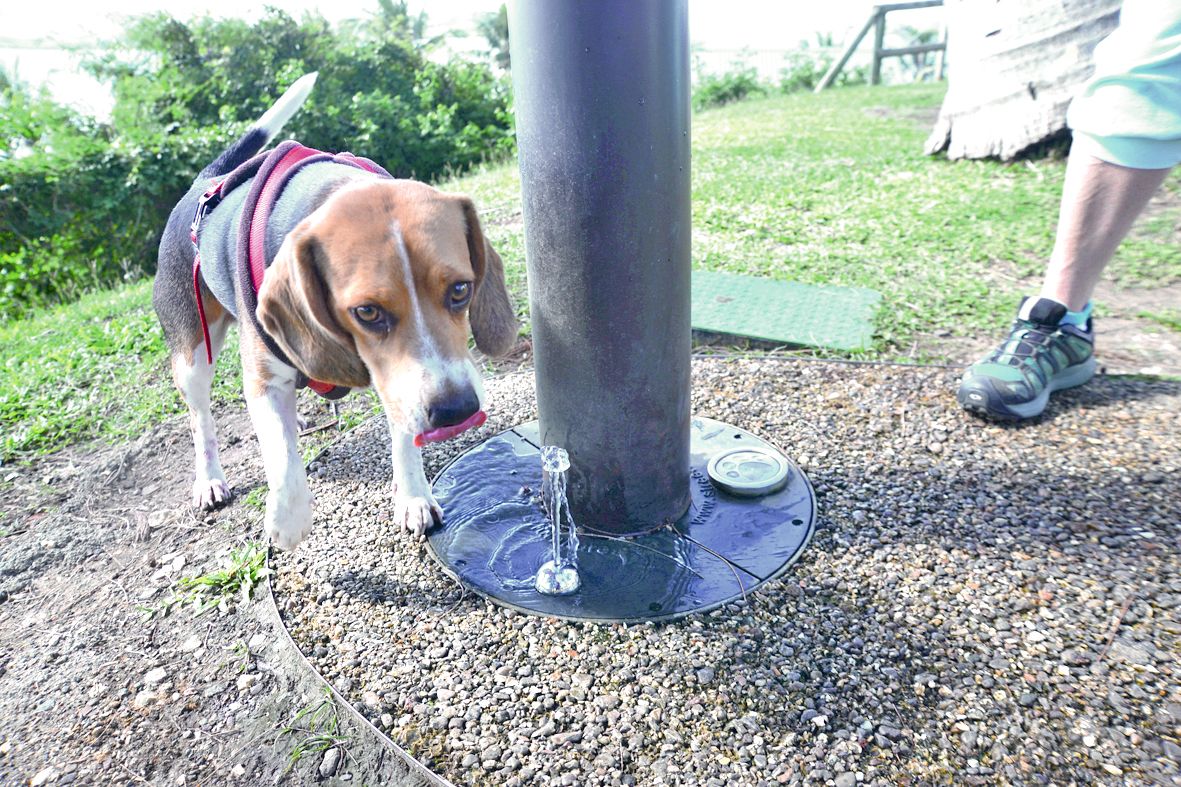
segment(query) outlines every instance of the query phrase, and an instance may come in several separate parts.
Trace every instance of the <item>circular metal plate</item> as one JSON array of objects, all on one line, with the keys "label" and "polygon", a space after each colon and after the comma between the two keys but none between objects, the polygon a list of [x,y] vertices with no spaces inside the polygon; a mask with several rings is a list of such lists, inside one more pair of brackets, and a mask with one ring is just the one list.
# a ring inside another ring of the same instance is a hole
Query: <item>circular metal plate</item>
[{"label": "circular metal plate", "polygon": [[622,538],[579,528],[578,571],[582,586],[570,595],[539,594],[534,581],[540,567],[551,559],[549,523],[537,499],[542,477],[539,429],[535,420],[501,433],[454,459],[434,480],[434,493],[445,512],[444,524],[428,532],[428,546],[435,559],[462,584],[497,603],[517,610],[567,619],[617,621],[672,619],[697,611],[706,611],[744,597],[761,584],[782,575],[798,558],[815,528],[815,497],[801,470],[780,454],[788,472],[780,490],[759,498],[741,497],[716,489],[706,473],[710,458],[738,449],[755,449],[778,455],[776,447],[744,430],[707,418],[694,418],[691,427],[690,509],[679,522],[639,536]]},{"label": "circular metal plate", "polygon": [[745,447],[727,449],[713,456],[707,464],[707,472],[714,484],[724,491],[737,496],[754,497],[766,495],[778,490],[787,482],[789,468],[786,459],[779,453],[761,448]]}]

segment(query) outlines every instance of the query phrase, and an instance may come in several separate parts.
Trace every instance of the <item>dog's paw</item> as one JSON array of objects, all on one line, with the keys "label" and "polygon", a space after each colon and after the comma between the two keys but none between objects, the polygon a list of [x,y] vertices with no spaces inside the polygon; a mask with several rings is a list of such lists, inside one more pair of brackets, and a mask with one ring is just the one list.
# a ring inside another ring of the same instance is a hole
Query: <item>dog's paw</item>
[{"label": "dog's paw", "polygon": [[301,495],[292,496],[281,495],[270,492],[267,497],[267,503],[264,521],[264,530],[277,547],[285,551],[293,550],[311,530],[312,522],[311,497],[306,491]]},{"label": "dog's paw", "polygon": [[393,522],[396,527],[401,527],[418,538],[423,538],[430,527],[437,523],[441,523],[443,519],[443,511],[433,496],[429,492],[424,496],[395,495],[393,502]]},{"label": "dog's paw", "polygon": [[195,481],[192,488],[192,505],[196,508],[203,510],[211,510],[227,503],[232,496],[226,480],[219,478]]}]

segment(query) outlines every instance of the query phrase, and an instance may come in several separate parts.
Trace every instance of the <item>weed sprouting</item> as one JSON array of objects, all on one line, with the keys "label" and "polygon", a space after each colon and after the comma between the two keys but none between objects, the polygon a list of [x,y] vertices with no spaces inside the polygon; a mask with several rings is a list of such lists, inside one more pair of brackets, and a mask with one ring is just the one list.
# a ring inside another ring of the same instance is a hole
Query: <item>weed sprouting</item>
[{"label": "weed sprouting", "polygon": [[220,560],[221,567],[206,574],[181,578],[177,583],[170,598],[155,606],[139,608],[150,618],[170,613],[174,607],[191,606],[196,617],[216,607],[224,613],[228,612],[230,603],[235,596],[240,596],[240,603],[244,605],[248,603],[256,587],[273,571],[266,566],[266,547],[259,542],[248,541],[240,548],[230,550],[229,554]]},{"label": "weed sprouting", "polygon": [[268,488],[265,484],[254,488],[242,499],[242,503],[259,511],[264,511],[266,498]]},{"label": "weed sprouting", "polygon": [[276,739],[276,743],[285,736],[299,736],[288,758],[288,763],[284,773],[289,773],[304,756],[321,754],[332,748],[339,748],[346,757],[348,753],[346,746],[350,738],[342,733],[338,709],[330,691],[326,687],[320,696],[298,710],[290,723],[282,728]]}]

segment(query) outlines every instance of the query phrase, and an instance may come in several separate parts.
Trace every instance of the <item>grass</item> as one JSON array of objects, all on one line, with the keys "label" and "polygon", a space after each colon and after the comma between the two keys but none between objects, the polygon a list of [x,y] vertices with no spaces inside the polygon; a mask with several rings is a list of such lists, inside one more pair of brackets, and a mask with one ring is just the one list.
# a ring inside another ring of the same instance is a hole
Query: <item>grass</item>
[{"label": "grass", "polygon": [[[0,460],[7,462],[17,457],[49,451],[70,443],[96,437],[112,439],[136,436],[165,417],[181,411],[180,399],[172,384],[162,333],[150,303],[150,282],[145,281],[115,290],[95,293],[74,302],[0,327],[0,357],[4,368],[0,378]],[[229,401],[240,397],[240,372],[234,362],[224,362],[214,389],[214,401]],[[232,336],[222,354],[226,360],[237,359],[237,338]]]},{"label": "grass", "polygon": [[1159,312],[1153,312],[1143,311],[1138,313],[1139,317],[1150,320],[1172,331],[1181,332],[1181,310],[1170,310]]},{"label": "grass", "polygon": [[[151,281],[144,281],[117,289],[89,294],[72,303],[57,306],[36,316],[0,326],[0,465],[28,459],[92,438],[115,440],[138,436],[167,417],[186,412],[181,399],[173,384],[163,336],[150,302]],[[237,332],[231,329],[219,358],[212,394],[214,405],[242,402],[242,391]],[[351,397],[338,408],[342,428],[352,426],[379,407],[369,395]],[[300,411],[320,419],[328,413],[325,401],[305,390],[300,392]]]},{"label": "grass", "polygon": [[[1008,326],[1022,291],[1019,279],[1040,275],[1052,247],[1065,161],[1053,158],[1007,164],[990,161],[952,162],[922,155],[922,147],[944,92],[941,85],[858,87],[749,100],[696,114],[693,121],[693,267],[809,283],[869,287],[884,295],[871,358],[906,358],[916,336],[936,331],[967,336]],[[487,215],[489,239],[501,250],[513,281],[523,281],[524,249],[519,217],[504,208],[519,205],[519,181],[513,166],[484,170],[447,185],[473,194]],[[1158,284],[1181,278],[1181,253],[1171,241],[1176,216],[1147,217],[1120,250],[1108,273],[1124,285]],[[1173,176],[1166,188],[1181,192],[1181,178]]]},{"label": "grass", "polygon": [[298,740],[289,755],[285,773],[290,772],[304,756],[321,754],[329,749],[339,747],[344,755],[348,755],[345,746],[350,738],[341,733],[339,716],[335,703],[329,690],[325,688],[320,698],[313,700],[298,711],[290,724],[283,727],[280,732],[279,738],[286,736],[298,736]]},{"label": "grass", "polygon": [[[914,360],[913,342],[925,334],[975,335],[1008,325],[1027,278],[1040,274],[1052,244],[1065,161],[1051,157],[1032,162],[954,162],[922,155],[922,146],[944,91],[943,85],[855,87],[754,99],[700,112],[693,119],[693,266],[809,283],[869,287],[884,294],[873,350],[857,357]],[[20,461],[90,438],[119,439],[136,435],[183,408],[171,384],[162,337],[150,305],[150,284],[142,281],[0,327],[0,462]],[[476,198],[490,240],[500,252],[523,319],[528,317],[519,177],[514,162],[490,165],[440,185]],[[1123,285],[1164,284],[1181,278],[1181,252],[1175,244],[1175,212],[1165,211],[1140,221],[1108,270]],[[222,354],[214,395],[216,403],[241,400],[235,333]],[[351,397],[341,418],[346,425],[375,409],[368,397]],[[1181,196],[1181,176],[1165,183],[1169,198]],[[304,393],[301,408],[316,397]],[[1175,321],[1157,320],[1175,331]]]},{"label": "grass", "polygon": [[242,504],[253,508],[260,512],[265,511],[265,502],[268,489],[266,484],[253,488],[242,500]]},{"label": "grass", "polygon": [[228,611],[230,602],[238,595],[242,604],[248,603],[255,588],[273,571],[265,566],[267,549],[262,543],[249,541],[220,558],[220,568],[202,575],[182,578],[178,581],[171,597],[157,606],[140,608],[150,618],[159,615],[167,615],[176,607],[191,606],[196,617],[212,609],[217,608],[224,612]]}]

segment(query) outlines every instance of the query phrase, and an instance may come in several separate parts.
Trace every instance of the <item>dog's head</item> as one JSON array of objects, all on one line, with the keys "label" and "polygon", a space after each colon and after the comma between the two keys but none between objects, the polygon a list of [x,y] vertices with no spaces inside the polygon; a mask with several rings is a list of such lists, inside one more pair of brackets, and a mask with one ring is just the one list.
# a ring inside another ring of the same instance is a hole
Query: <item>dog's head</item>
[{"label": "dog's head", "polygon": [[374,386],[391,420],[412,435],[421,435],[463,422],[482,408],[481,380],[468,352],[467,335],[469,324],[477,346],[487,355],[502,355],[512,348],[518,331],[515,311],[506,289],[502,261],[485,239],[470,198],[444,193],[416,181],[379,179],[340,189],[287,236],[259,291],[257,315],[262,325],[299,369],[314,379],[348,387]]}]

